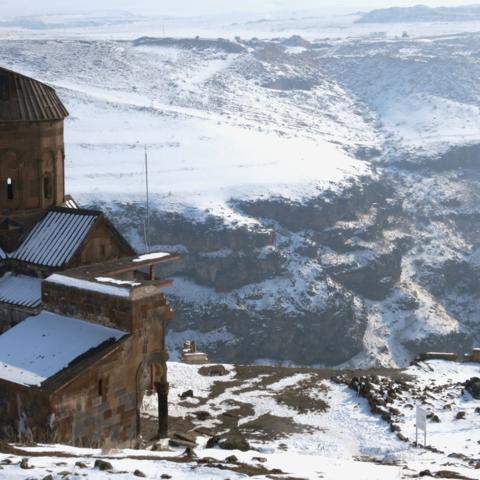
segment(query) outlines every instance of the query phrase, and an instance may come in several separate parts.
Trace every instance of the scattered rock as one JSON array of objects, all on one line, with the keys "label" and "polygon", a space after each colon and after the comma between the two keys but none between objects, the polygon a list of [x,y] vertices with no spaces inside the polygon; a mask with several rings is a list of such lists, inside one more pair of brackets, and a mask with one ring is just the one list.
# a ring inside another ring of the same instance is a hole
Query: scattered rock
[{"label": "scattered rock", "polygon": [[112,464],[106,461],[100,459],[96,459],[98,460],[95,460],[94,468],[99,470],[104,471],[113,470],[113,468]]},{"label": "scattered rock", "polygon": [[197,418],[198,420],[203,421],[204,421],[211,417],[211,414],[207,411],[198,411],[194,412],[194,414]]},{"label": "scattered rock", "polygon": [[206,448],[214,448],[219,445],[218,444],[220,439],[221,438],[217,436],[213,436],[208,439],[206,444]]},{"label": "scattered rock", "polygon": [[146,474],[142,472],[143,471],[137,469],[137,470],[134,471],[133,475],[137,477],[141,477],[145,478],[146,476]]},{"label": "scattered rock", "polygon": [[184,456],[188,458],[195,458],[198,456],[192,447],[187,447],[183,453],[183,457]]},{"label": "scattered rock", "polygon": [[53,476],[50,474],[44,477],[43,478],[42,480],[54,480]]},{"label": "scattered rock", "polygon": [[460,453],[453,452],[448,455],[449,458],[455,458],[460,459],[465,461],[469,459],[468,458],[465,454],[461,453]]},{"label": "scattered rock", "polygon": [[419,473],[419,477],[424,477],[428,476],[432,477],[432,472],[431,474],[430,470],[424,470],[420,472]]},{"label": "scattered rock", "polygon": [[166,474],[162,474],[160,478],[163,479],[171,479],[172,477],[170,475]]},{"label": "scattered rock", "polygon": [[198,372],[200,375],[212,377],[210,376],[224,376],[228,374],[229,373],[228,371],[223,365],[219,364],[220,365],[214,365],[204,366],[199,369]]},{"label": "scattered rock", "polygon": [[250,446],[247,440],[243,436],[243,435],[238,432],[230,432],[225,436],[221,438],[218,442],[218,446],[223,449],[228,450],[235,450],[246,451],[250,450]]},{"label": "scattered rock", "polygon": [[220,437],[216,436],[210,437],[207,442],[206,448],[212,448],[219,447],[225,450],[241,450],[243,453],[250,449],[250,445],[243,435],[238,432],[230,432]]},{"label": "scattered rock", "polygon": [[436,423],[441,423],[441,421],[439,417],[437,416],[439,415],[433,414],[431,417],[431,422]]},{"label": "scattered rock", "polygon": [[230,463],[236,463],[238,462],[238,458],[234,455],[230,455],[232,456],[229,456],[225,458],[225,462]]},{"label": "scattered rock", "polygon": [[23,469],[31,469],[34,467],[29,465],[29,459],[27,458],[23,458],[20,463],[20,468]]},{"label": "scattered rock", "polygon": [[195,448],[197,445],[196,441],[196,437],[194,434],[182,433],[175,432],[172,437],[169,441],[169,446],[180,447]]},{"label": "scattered rock", "polygon": [[84,468],[88,468],[86,464],[83,462],[79,461],[78,460],[75,464],[76,467],[84,469]]},{"label": "scattered rock", "polygon": [[193,389],[192,391],[191,389],[184,392],[180,395],[180,399],[185,400],[183,399],[189,398],[193,398],[194,396]]},{"label": "scattered rock", "polygon": [[393,432],[400,432],[400,426],[396,424],[392,423],[390,425],[390,431]]},{"label": "scattered rock", "polygon": [[461,411],[457,412],[457,413],[455,417],[457,419],[465,419],[466,417],[466,412],[464,411]]},{"label": "scattered rock", "polygon": [[450,479],[463,480],[474,480],[470,478],[453,471],[443,470],[441,470],[432,475],[436,478]]},{"label": "scattered rock", "polygon": [[170,439],[169,441],[169,445],[173,447],[179,447],[194,448],[198,445],[197,444],[179,439]]},{"label": "scattered rock", "polygon": [[465,382],[465,389],[469,392],[472,397],[478,400],[480,400],[480,378],[476,377],[473,377]]},{"label": "scattered rock", "polygon": [[196,434],[192,433],[189,433],[175,432],[173,435],[174,438],[177,438],[188,442],[195,443],[196,443]]},{"label": "scattered rock", "polygon": [[398,408],[390,407],[389,410],[390,414],[396,416],[400,416],[401,414],[400,410],[396,409]]},{"label": "scattered rock", "polygon": [[252,461],[254,461],[258,462],[263,463],[267,462],[267,459],[264,457],[252,457]]}]

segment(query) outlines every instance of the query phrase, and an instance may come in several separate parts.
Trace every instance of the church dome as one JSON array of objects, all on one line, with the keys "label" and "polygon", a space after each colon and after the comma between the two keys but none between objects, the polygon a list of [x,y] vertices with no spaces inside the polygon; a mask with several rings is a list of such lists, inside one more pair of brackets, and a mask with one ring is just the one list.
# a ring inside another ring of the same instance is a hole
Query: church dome
[{"label": "church dome", "polygon": [[68,112],[56,93],[54,89],[43,83],[13,71],[0,67],[0,123],[9,122],[37,122],[62,120],[68,116]]}]

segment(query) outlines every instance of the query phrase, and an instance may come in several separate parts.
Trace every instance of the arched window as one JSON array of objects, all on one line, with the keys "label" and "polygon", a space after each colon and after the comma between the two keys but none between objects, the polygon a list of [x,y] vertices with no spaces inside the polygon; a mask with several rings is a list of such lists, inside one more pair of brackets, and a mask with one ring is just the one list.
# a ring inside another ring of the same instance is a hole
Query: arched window
[{"label": "arched window", "polygon": [[9,200],[13,200],[14,198],[14,186],[13,179],[10,177],[8,177],[6,181],[7,191],[7,199]]},{"label": "arched window", "polygon": [[44,175],[43,180],[43,187],[44,199],[49,200],[51,200],[53,196],[53,192],[52,177],[50,173],[48,173]]}]

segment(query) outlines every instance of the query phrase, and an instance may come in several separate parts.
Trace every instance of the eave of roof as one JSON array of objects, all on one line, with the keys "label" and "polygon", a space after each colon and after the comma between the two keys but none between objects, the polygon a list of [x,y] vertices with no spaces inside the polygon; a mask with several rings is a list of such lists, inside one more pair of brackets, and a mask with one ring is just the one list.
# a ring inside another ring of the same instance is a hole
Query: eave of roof
[{"label": "eave of roof", "polygon": [[41,305],[41,279],[24,275],[19,275],[8,272],[2,277],[0,277],[0,302],[11,305],[28,309],[35,309]]}]

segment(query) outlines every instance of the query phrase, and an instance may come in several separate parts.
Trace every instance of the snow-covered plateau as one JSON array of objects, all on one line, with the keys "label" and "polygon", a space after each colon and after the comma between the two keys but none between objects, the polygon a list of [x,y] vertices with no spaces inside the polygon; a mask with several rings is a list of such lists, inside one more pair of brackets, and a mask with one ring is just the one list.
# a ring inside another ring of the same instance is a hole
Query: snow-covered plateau
[{"label": "snow-covered plateau", "polygon": [[144,248],[145,191],[145,146],[148,154],[151,213],[149,243],[163,251],[182,253],[182,260],[158,273],[176,280],[167,292],[178,313],[168,336],[172,359],[177,358],[183,341],[192,338],[217,361],[319,366],[405,366],[416,353],[427,350],[450,350],[462,353],[479,343],[480,225],[478,156],[480,152],[480,38],[478,22],[390,25],[355,23],[359,16],[326,17],[299,14],[266,18],[167,19],[120,15],[83,23],[76,17],[14,20],[0,24],[0,64],[54,85],[71,114],[66,123],[67,189],[82,205],[103,208],[140,251]]},{"label": "snow-covered plateau", "polygon": [[[480,450],[477,433],[480,423],[480,367],[478,363],[460,363],[435,360],[417,363],[404,370],[383,369],[356,371],[336,371],[260,366],[209,365],[197,366],[169,362],[171,440],[139,445],[138,449],[99,450],[58,445],[0,445],[0,479],[128,479],[138,477],[181,480],[200,479],[329,479],[386,480],[414,478],[445,478],[469,480],[479,478]],[[144,397],[142,432],[155,431],[157,406],[156,397],[148,395]],[[419,445],[415,446],[415,406],[423,407],[427,414],[427,441],[425,449],[423,434],[419,436]]]}]

